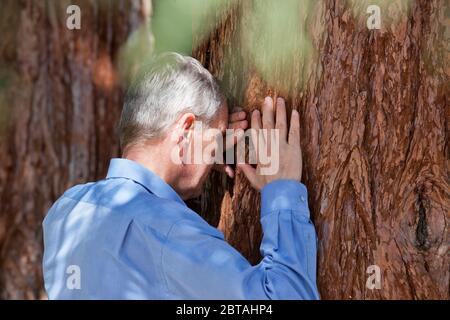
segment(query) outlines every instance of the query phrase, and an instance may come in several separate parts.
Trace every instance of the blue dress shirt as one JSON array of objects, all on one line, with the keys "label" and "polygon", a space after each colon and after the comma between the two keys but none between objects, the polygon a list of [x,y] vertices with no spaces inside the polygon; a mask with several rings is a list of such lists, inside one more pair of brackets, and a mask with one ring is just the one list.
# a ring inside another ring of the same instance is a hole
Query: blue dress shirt
[{"label": "blue dress shirt", "polygon": [[265,186],[262,191],[261,220],[264,234],[260,250],[264,259],[254,267],[236,250],[225,241],[223,233],[211,226],[200,216],[188,208],[175,191],[159,177],[138,163],[124,159],[112,159],[106,179],[93,183],[78,185],[70,189],[52,206],[43,223],[44,233],[44,249],[43,268],[46,291],[50,299],[318,299],[319,295],[316,287],[316,236],[314,227],[310,220],[305,186],[293,180],[277,180]]}]

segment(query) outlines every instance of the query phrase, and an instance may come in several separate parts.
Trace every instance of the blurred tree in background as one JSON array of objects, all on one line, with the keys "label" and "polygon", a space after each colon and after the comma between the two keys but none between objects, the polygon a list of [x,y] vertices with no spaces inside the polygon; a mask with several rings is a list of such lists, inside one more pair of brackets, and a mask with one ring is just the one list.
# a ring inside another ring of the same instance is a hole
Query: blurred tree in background
[{"label": "blurred tree in background", "polygon": [[[145,22],[145,9],[140,1],[119,0],[115,1],[24,1],[8,0],[1,3],[0,19],[2,36],[0,47],[0,103],[2,131],[0,154],[0,298],[37,298],[44,297],[41,263],[42,255],[42,221],[46,212],[54,201],[70,186],[104,177],[111,156],[117,156],[119,152],[115,126],[121,110],[122,94],[116,62],[120,49],[130,34]],[[82,16],[81,30],[68,30],[66,26],[66,8],[71,4],[80,5]]]},{"label": "blurred tree in background", "polygon": [[[311,214],[319,235],[318,281],[322,297],[332,299],[399,299],[449,298],[448,218],[450,210],[449,88],[450,4],[444,0],[285,0],[281,1],[247,0],[85,0],[71,1],[7,0],[2,2],[0,52],[0,298],[43,298],[42,260],[42,221],[49,207],[67,189],[75,184],[104,178],[110,158],[120,155],[115,126],[121,111],[123,90],[132,74],[155,52],[171,50],[193,55],[219,79],[232,105],[244,106],[249,111],[260,106],[265,94],[287,98],[289,108],[300,110],[304,164],[303,182],[308,186]],[[261,232],[259,221],[259,195],[253,191],[239,172],[234,182],[214,172],[201,198],[188,202],[210,222],[223,231],[228,241],[254,263],[258,263]],[[67,30],[65,9],[71,4],[80,5],[82,15],[80,30]],[[382,30],[368,30],[366,9],[369,4],[379,5],[382,13]],[[381,290],[366,289],[367,267],[377,264],[382,272]]]}]

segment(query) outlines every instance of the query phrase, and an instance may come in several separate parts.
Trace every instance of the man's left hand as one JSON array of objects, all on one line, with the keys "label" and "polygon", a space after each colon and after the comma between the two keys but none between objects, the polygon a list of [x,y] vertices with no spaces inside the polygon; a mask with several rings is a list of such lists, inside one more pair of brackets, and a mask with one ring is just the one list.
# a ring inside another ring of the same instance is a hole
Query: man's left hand
[{"label": "man's left hand", "polygon": [[[248,126],[248,121],[246,120],[247,116],[246,112],[239,108],[234,108],[232,113],[230,114],[229,121],[228,129],[236,130],[240,129],[245,130]],[[215,171],[226,173],[230,178],[234,178],[235,173],[234,169],[230,165],[225,163],[226,164],[215,164],[214,169]],[[233,143],[233,147],[237,143],[237,139],[234,139]],[[225,144],[226,148],[228,146]]]}]

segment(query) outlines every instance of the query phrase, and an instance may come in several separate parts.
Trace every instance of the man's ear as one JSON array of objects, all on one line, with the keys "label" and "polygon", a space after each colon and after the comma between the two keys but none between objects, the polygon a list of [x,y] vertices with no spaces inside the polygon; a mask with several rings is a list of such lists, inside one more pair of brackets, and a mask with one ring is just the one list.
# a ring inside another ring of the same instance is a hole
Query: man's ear
[{"label": "man's ear", "polygon": [[180,116],[180,117],[177,122],[177,126],[179,130],[180,135],[179,140],[178,142],[189,143],[190,138],[192,137],[192,133],[194,129],[194,125],[196,118],[194,114],[190,113],[185,113]]}]

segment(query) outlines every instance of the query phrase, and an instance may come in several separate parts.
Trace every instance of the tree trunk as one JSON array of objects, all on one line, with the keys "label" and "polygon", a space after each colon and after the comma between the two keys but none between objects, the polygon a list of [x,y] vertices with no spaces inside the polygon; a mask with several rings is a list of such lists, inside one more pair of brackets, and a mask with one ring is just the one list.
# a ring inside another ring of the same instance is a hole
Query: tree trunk
[{"label": "tree trunk", "polygon": [[[206,40],[196,39],[193,53],[223,84],[235,104],[250,110],[260,106],[266,93],[286,98],[291,109],[300,111],[304,170],[303,181],[309,190],[309,204],[319,240],[318,265],[318,285],[323,299],[449,299],[448,219],[450,210],[449,142],[449,19],[444,16],[450,9],[448,1],[439,0],[421,1],[353,1],[335,0],[313,1],[249,1],[236,2],[222,14],[220,22]],[[238,174],[234,183],[218,175],[212,177],[199,203],[200,209],[212,224],[218,223],[227,240],[254,263],[258,262],[261,231],[259,220],[259,195],[251,189],[242,174]],[[381,30],[369,30],[366,24],[368,4],[378,4],[381,9]],[[378,265],[381,271],[381,288],[370,290],[366,285],[371,265]],[[210,215],[221,211],[220,222],[218,216]],[[196,24],[193,30],[204,26]]]},{"label": "tree trunk", "polygon": [[[111,156],[118,156],[119,150],[115,127],[121,109],[122,93],[114,65],[119,48],[127,39],[128,34],[143,21],[143,10],[139,1],[122,0],[118,1],[31,1],[11,1],[2,2],[0,13],[2,26],[2,41],[0,49],[0,108],[2,119],[0,154],[0,298],[37,298],[44,297],[41,263],[42,259],[42,221],[45,214],[54,201],[69,187],[104,177]],[[81,30],[69,30],[66,26],[66,8],[73,3],[79,5],[81,10]]]}]

